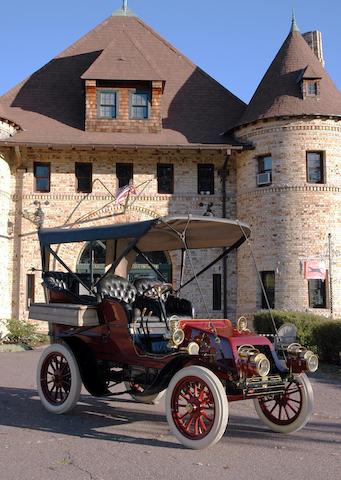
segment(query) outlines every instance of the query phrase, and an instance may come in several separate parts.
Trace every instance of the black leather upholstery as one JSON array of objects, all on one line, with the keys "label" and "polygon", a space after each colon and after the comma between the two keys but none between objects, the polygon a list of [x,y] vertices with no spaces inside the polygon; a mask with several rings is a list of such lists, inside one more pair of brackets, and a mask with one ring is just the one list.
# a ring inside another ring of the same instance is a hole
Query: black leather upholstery
[{"label": "black leather upholstery", "polygon": [[102,298],[112,298],[123,302],[127,304],[131,304],[135,301],[136,295],[136,288],[124,278],[114,275],[109,274],[99,281],[97,285],[97,291],[98,295]]},{"label": "black leather upholstery", "polygon": [[66,272],[59,272],[52,271],[48,272],[44,272],[43,277],[43,285],[48,291],[58,293],[58,298],[52,294],[50,296],[50,302],[53,303],[60,302],[80,304],[89,305],[95,305],[97,302],[95,297],[88,295],[79,295],[74,291],[77,290],[78,292],[78,283],[76,279]]}]

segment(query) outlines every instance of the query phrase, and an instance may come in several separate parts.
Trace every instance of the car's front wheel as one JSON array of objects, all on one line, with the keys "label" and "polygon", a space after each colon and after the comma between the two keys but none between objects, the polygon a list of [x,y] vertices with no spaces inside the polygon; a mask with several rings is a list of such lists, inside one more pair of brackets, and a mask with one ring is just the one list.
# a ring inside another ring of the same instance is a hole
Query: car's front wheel
[{"label": "car's front wheel", "polygon": [[52,344],[44,350],[38,363],[37,372],[37,388],[42,404],[50,413],[61,414],[71,411],[79,400],[82,383],[79,369],[76,358],[71,350],[67,345],[57,344]]},{"label": "car's front wheel", "polygon": [[166,396],[166,409],[167,419],[171,430],[180,442],[187,447],[194,449],[202,449],[208,447],[217,443],[225,432],[228,420],[228,404],[226,394],[223,385],[217,376],[207,368],[199,366],[192,366],[184,368],[175,374],[170,383],[167,389]]},{"label": "car's front wheel", "polygon": [[254,399],[254,403],[257,414],[264,424],[269,427],[272,431],[280,433],[287,434],[297,431],[304,427],[309,420],[313,410],[314,401],[312,388],[309,380],[305,374],[295,375],[293,380],[287,382],[285,386],[285,391],[281,394],[263,397]]}]

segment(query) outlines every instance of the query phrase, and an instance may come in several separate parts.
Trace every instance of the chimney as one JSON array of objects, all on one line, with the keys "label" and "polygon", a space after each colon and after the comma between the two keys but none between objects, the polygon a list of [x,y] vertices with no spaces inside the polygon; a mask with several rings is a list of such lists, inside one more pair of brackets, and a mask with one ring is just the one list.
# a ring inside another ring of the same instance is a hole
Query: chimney
[{"label": "chimney", "polygon": [[303,37],[315,54],[320,62],[321,62],[324,68],[325,64],[325,63],[323,55],[322,36],[321,32],[316,30],[316,31],[307,32],[302,34]]}]

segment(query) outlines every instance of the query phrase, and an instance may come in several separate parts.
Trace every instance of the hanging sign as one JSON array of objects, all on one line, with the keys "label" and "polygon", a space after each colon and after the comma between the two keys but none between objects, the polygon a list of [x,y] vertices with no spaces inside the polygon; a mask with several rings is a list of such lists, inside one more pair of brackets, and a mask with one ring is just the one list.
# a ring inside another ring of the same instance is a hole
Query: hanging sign
[{"label": "hanging sign", "polygon": [[304,277],[309,280],[312,279],[316,279],[325,280],[326,278],[326,265],[324,260],[309,260],[304,262]]}]

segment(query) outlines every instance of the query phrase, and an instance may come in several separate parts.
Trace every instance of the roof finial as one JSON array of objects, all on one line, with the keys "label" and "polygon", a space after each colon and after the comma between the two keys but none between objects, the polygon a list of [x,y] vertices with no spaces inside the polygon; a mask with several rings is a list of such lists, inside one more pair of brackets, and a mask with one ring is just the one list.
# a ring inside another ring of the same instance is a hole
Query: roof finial
[{"label": "roof finial", "polygon": [[295,32],[299,32],[299,30],[296,20],[296,18],[295,13],[293,8],[292,13],[292,18],[291,31],[290,31],[291,33],[297,31]]},{"label": "roof finial", "polygon": [[114,16],[135,16],[133,12],[129,9],[128,4],[128,0],[123,0],[122,3],[122,7],[118,10],[113,13]]}]

